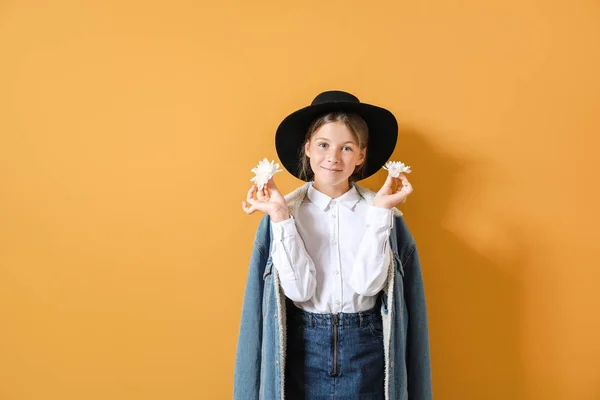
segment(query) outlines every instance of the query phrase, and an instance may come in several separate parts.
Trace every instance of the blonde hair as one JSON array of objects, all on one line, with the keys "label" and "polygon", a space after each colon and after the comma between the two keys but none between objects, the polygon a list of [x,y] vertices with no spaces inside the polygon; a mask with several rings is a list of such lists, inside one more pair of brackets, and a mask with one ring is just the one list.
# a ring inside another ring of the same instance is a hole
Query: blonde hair
[{"label": "blonde hair", "polygon": [[299,177],[307,182],[314,178],[314,174],[310,166],[310,161],[305,152],[305,145],[309,142],[317,131],[325,124],[333,122],[338,122],[342,123],[350,130],[353,137],[356,141],[361,151],[365,149],[365,158],[361,164],[356,166],[355,170],[349,179],[352,182],[361,179],[363,170],[366,163],[367,155],[366,151],[368,140],[368,126],[362,117],[356,114],[341,112],[331,112],[315,119],[310,125],[307,131],[304,143],[299,150]]}]

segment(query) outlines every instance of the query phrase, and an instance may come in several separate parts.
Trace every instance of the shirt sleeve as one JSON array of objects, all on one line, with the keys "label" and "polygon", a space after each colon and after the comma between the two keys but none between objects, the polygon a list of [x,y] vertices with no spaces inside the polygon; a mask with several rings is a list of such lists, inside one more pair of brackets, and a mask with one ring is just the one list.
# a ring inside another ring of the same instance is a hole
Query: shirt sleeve
[{"label": "shirt sleeve", "polygon": [[357,252],[353,266],[352,272],[349,280],[349,284],[358,294],[366,296],[373,296],[383,289],[388,275],[389,265],[391,261],[390,254],[388,250],[390,231],[393,225],[393,211],[388,209],[373,206],[369,206],[365,217],[366,222],[365,231]]},{"label": "shirt sleeve", "polygon": [[273,232],[273,238],[272,255],[273,263],[279,275],[281,285],[285,295],[292,300],[298,302],[305,302],[315,295],[316,283],[316,272],[314,263],[308,254],[303,241],[297,229],[294,217],[288,219],[277,223],[271,221]]}]

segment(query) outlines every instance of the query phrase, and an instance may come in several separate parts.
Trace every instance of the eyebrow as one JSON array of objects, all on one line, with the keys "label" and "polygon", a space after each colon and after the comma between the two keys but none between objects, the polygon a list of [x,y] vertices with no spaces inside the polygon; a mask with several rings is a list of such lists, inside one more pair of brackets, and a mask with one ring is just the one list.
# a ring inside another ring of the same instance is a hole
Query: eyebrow
[{"label": "eyebrow", "polygon": [[[323,140],[329,142],[330,142],[330,140],[325,138],[319,137],[318,137],[314,140]],[[342,144],[346,144],[350,143],[356,145],[358,145],[353,141],[347,141]]]}]

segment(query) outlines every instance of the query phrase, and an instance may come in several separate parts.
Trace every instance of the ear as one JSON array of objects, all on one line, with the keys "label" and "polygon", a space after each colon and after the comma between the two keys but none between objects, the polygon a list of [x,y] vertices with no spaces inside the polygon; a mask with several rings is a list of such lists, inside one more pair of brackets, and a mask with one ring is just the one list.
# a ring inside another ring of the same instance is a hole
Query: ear
[{"label": "ear", "polygon": [[304,146],[304,150],[307,157],[310,158],[310,149],[309,151],[310,145],[310,141],[306,141],[305,145]]},{"label": "ear", "polygon": [[357,163],[356,166],[358,166],[362,164],[365,160],[366,154],[366,149],[362,149],[359,154],[359,158]]}]

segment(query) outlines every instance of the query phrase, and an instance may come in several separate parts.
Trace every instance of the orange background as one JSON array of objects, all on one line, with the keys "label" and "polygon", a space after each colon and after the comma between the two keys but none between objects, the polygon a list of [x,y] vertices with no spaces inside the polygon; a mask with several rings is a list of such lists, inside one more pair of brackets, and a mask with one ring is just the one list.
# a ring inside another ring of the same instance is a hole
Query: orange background
[{"label": "orange background", "polygon": [[[273,132],[288,112],[307,105],[320,90],[342,89],[393,111],[400,121],[400,137],[393,159],[411,164],[414,193],[402,210],[420,250],[428,303],[435,399],[600,399],[599,192],[596,187],[600,128],[600,6],[596,1],[470,0],[462,2],[435,0],[426,2],[288,1],[221,2],[145,1],[68,2],[2,1],[0,12],[0,400],[231,399],[234,358],[246,275],[259,215],[246,216],[241,209],[253,167],[262,158],[276,159]],[[284,172],[277,176],[280,188],[286,193],[302,183]],[[376,191],[386,175],[382,171],[362,184]]]}]

